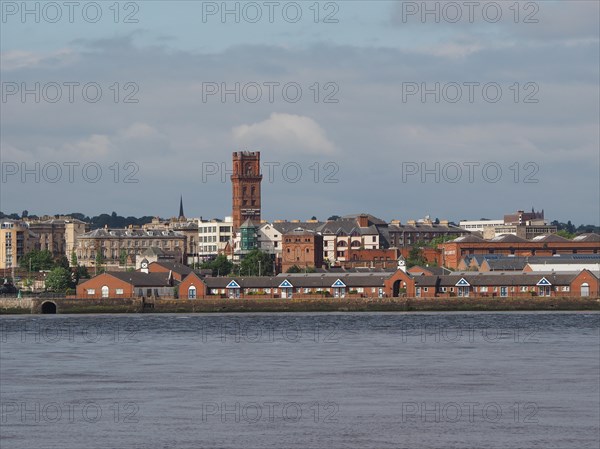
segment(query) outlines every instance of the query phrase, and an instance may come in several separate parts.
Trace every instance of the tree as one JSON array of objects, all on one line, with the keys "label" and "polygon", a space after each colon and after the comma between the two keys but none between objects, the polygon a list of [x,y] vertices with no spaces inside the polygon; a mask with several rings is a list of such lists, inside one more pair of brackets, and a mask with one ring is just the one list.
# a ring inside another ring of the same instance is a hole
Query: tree
[{"label": "tree", "polygon": [[78,261],[77,256],[75,251],[74,249],[71,253],[71,266],[76,267],[78,266]]},{"label": "tree", "polygon": [[317,217],[313,215],[311,218],[311,220],[317,220]]},{"label": "tree", "polygon": [[331,221],[335,221],[341,218],[339,215],[333,215],[331,216],[326,220]]},{"label": "tree", "polygon": [[99,274],[104,272],[105,271],[103,267],[104,262],[104,258],[102,254],[102,250],[101,249],[96,252],[95,261],[95,265],[96,273]]},{"label": "tree", "polygon": [[565,229],[562,229],[558,231],[557,230],[556,235],[563,237],[567,239],[571,239],[576,236],[575,235],[575,234],[570,232]]},{"label": "tree", "polygon": [[68,269],[69,269],[69,262],[66,256],[67,255],[62,255],[58,257],[57,257],[54,262],[55,267],[62,267]]},{"label": "tree", "polygon": [[72,284],[71,272],[63,267],[57,267],[52,270],[46,277],[45,285],[47,290],[58,292],[65,292]]},{"label": "tree", "polygon": [[211,269],[213,276],[225,276],[229,274],[233,269],[233,264],[224,254],[218,255],[213,261],[203,263],[201,266],[202,269]]},{"label": "tree", "polygon": [[54,261],[51,252],[47,250],[37,251],[39,250],[34,250],[21,257],[20,262],[19,260],[20,267],[33,271],[49,270],[54,267]]},{"label": "tree", "polygon": [[407,260],[407,268],[417,265],[425,265],[427,262],[423,254],[422,248],[418,245],[413,246],[410,251]]},{"label": "tree", "polygon": [[273,263],[270,255],[257,249],[255,249],[248,253],[241,262],[240,267],[240,274],[245,275],[254,276],[252,275],[265,276],[273,274]]},{"label": "tree", "polygon": [[76,269],[76,276],[77,280],[81,279],[82,278],[89,278],[90,276],[88,270],[89,269],[85,266],[78,265]]},{"label": "tree", "polygon": [[120,252],[119,261],[120,259],[120,265],[126,265],[127,261],[127,253],[125,249],[122,249]]},{"label": "tree", "polygon": [[439,236],[432,239],[431,240],[427,245],[433,248],[437,248],[438,245],[447,241],[453,240],[457,237],[448,235],[446,236]]}]

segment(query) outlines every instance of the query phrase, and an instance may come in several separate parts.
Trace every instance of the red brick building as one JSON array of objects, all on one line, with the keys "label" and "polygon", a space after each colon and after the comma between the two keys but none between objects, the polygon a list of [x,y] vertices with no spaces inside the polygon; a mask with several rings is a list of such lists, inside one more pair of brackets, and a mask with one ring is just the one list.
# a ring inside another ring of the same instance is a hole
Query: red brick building
[{"label": "red brick building", "polygon": [[170,273],[146,273],[139,271],[132,272],[107,272],[94,277],[77,285],[76,290],[76,294],[78,298],[113,298],[152,297],[174,297],[174,292],[173,288],[174,282]]},{"label": "red brick building", "polygon": [[179,299],[187,299],[191,300],[200,298],[204,298],[207,294],[206,284],[198,274],[192,271],[192,272],[188,274],[178,286],[178,295]]},{"label": "red brick building", "polygon": [[194,271],[193,269],[183,264],[171,261],[156,261],[158,262],[153,262],[148,265],[148,271],[151,273],[171,273],[174,281],[180,282],[189,274]]},{"label": "red brick building", "polygon": [[584,270],[578,273],[522,273],[514,274],[497,272],[493,274],[466,272],[443,276],[418,276],[413,278],[413,283],[408,283],[407,296],[416,298],[455,297],[530,297],[534,296],[547,297],[597,297],[599,293],[599,279],[588,270]]},{"label": "red brick building", "polygon": [[467,255],[490,254],[512,255],[524,257],[533,256],[552,256],[558,254],[598,254],[600,249],[600,234],[584,234],[569,240],[554,234],[548,234],[527,240],[511,235],[502,235],[490,240],[485,240],[472,235],[460,237],[454,240],[440,244],[444,266],[455,269],[459,267],[461,260]]},{"label": "red brick building", "polygon": [[300,268],[306,268],[310,267],[321,268],[323,265],[323,236],[315,232],[300,228],[282,235],[282,254],[281,271],[286,272],[291,266],[296,266]]},{"label": "red brick building", "polygon": [[398,259],[400,255],[400,250],[396,248],[382,249],[358,249],[350,247],[347,251],[347,259],[339,264],[347,268],[357,268],[361,267],[376,268],[397,268],[398,264]]},{"label": "red brick building", "polygon": [[77,286],[77,298],[123,298],[140,297],[173,298],[177,289],[179,299],[228,298],[246,298],[373,297],[446,298],[476,297],[480,298],[511,297],[599,297],[599,278],[588,270],[571,273],[540,272],[520,273],[497,272],[493,273],[459,272],[449,275],[431,274],[435,269],[428,271],[422,269],[414,273],[407,273],[400,269],[394,272],[350,273],[287,273],[272,277],[201,277],[197,272],[190,272],[178,285],[168,273],[118,272],[101,274]]},{"label": "red brick building", "polygon": [[260,152],[251,152],[244,151],[233,153],[233,174],[231,175],[232,189],[232,198],[233,208],[232,212],[233,222],[233,228],[235,232],[245,221],[249,219],[256,223],[260,223],[261,219],[261,186],[262,176],[260,173]]}]

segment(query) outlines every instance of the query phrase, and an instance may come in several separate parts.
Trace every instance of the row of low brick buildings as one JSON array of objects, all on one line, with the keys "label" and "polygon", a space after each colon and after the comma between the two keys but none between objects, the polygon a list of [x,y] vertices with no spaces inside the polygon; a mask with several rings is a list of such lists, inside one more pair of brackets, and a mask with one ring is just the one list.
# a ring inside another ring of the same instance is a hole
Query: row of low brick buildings
[{"label": "row of low brick buildings", "polygon": [[487,241],[473,235],[465,236],[443,243],[438,246],[441,252],[443,266],[457,270],[465,257],[481,255],[498,255],[522,257],[537,256],[574,255],[572,254],[589,255],[599,254],[600,246],[600,234],[582,234],[570,240],[554,234],[549,234],[536,237],[530,240],[511,235],[502,235]]},{"label": "row of low brick buildings", "polygon": [[420,298],[451,297],[521,297],[525,296],[562,297],[599,296],[599,278],[589,270],[568,273],[556,272],[522,272],[518,273],[496,272],[484,273],[464,272],[444,273],[441,269],[413,267],[409,270],[377,270],[282,274],[270,277],[207,277],[184,265],[171,262],[153,262],[137,271],[127,272],[106,272],[77,285],[77,298],[120,298],[143,297],[193,299],[210,298],[259,298],[346,297],[358,296],[365,297],[395,297],[402,296]]}]

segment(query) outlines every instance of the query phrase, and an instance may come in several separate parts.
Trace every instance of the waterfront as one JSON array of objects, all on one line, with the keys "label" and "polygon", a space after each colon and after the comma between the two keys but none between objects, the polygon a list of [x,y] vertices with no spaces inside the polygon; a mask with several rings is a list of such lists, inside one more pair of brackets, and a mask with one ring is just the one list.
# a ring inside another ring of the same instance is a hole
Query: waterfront
[{"label": "waterfront", "polygon": [[1,316],[0,391],[2,402],[2,448],[78,448],[82,447],[175,448],[343,448],[597,448],[599,443],[600,397],[600,314],[593,312],[457,313],[390,313],[151,315]]}]

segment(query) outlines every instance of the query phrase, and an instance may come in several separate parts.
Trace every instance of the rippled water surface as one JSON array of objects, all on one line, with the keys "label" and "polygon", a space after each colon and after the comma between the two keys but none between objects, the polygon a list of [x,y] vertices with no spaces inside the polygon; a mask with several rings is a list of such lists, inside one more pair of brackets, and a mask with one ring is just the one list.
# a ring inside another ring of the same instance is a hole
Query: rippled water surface
[{"label": "rippled water surface", "polygon": [[598,449],[600,442],[600,313],[409,313],[166,315],[0,316],[1,334],[0,346],[1,448],[237,448],[489,448]]}]

